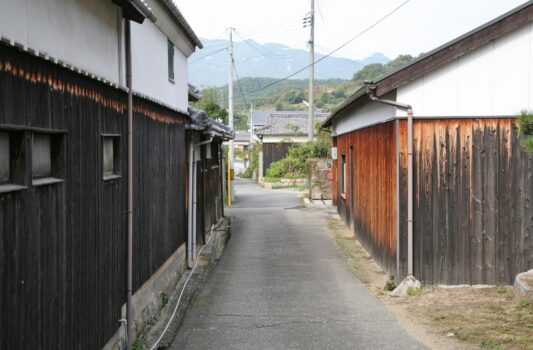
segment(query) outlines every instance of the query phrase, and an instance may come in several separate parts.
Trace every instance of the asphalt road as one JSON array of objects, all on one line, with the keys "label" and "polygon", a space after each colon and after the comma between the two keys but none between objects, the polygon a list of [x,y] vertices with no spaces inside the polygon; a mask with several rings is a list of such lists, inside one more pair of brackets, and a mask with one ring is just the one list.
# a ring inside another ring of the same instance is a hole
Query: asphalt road
[{"label": "asphalt road", "polygon": [[296,194],[277,190],[265,190],[248,181],[236,180],[237,204],[226,211],[226,215],[231,217],[231,237],[222,257],[186,316],[170,349],[425,349],[403,330],[394,317],[362,284],[352,272],[327,232],[325,217],[316,211],[302,208]]}]

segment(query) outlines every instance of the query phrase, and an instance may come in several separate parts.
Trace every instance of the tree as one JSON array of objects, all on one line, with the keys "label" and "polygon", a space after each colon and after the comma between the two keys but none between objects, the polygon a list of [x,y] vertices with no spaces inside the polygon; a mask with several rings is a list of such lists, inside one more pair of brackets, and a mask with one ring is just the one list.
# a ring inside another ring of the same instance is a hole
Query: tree
[{"label": "tree", "polygon": [[218,90],[213,87],[209,87],[202,90],[202,98],[198,101],[194,103],[194,106],[207,112],[207,113],[210,118],[217,119],[227,124],[228,120],[228,112],[224,109],[220,107],[219,103],[219,99]]},{"label": "tree", "polygon": [[387,65],[387,70],[393,70],[398,68],[410,62],[414,58],[410,55],[399,55],[398,57],[393,60],[388,62]]},{"label": "tree", "polygon": [[373,80],[387,71],[387,67],[384,65],[380,63],[372,63],[374,64],[369,64],[365,66],[360,70],[356,73],[354,75],[352,79],[353,80],[360,81],[364,81],[368,80],[369,81]]}]

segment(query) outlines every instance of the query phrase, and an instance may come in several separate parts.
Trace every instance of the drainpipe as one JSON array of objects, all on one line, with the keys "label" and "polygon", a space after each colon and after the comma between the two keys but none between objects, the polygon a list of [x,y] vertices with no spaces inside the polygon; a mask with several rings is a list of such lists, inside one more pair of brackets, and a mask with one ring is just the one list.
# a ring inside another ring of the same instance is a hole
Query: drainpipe
[{"label": "drainpipe", "polygon": [[192,221],[193,215],[192,211],[193,201],[193,187],[194,183],[193,178],[194,148],[192,137],[192,134],[189,143],[189,179],[188,208],[188,228],[187,251],[187,258],[188,256],[187,263],[189,269],[193,268],[193,261],[194,261],[192,253]]},{"label": "drainpipe", "polygon": [[[407,215],[408,235],[408,276],[413,276],[413,111],[411,105],[400,103],[395,101],[378,98],[375,94],[375,91],[369,86],[367,86],[367,94],[371,100],[380,103],[393,106],[400,109],[407,111],[407,126],[408,132],[407,139],[408,137],[407,153],[408,157],[407,162],[407,166],[408,176],[407,180],[408,184],[408,211]],[[397,244],[399,244],[398,240]]]},{"label": "drainpipe", "polygon": [[192,269],[196,254],[196,212],[197,198],[196,185],[197,167],[195,159],[195,148],[212,142],[213,136],[211,135],[209,140],[204,141],[194,144],[191,135],[191,139],[189,143],[189,196],[188,227],[188,239],[187,243],[188,253],[188,267]]},{"label": "drainpipe", "polygon": [[131,43],[131,39],[130,20],[125,19],[125,37],[126,71],[126,83],[128,91],[128,103],[127,107],[128,121],[128,186],[127,223],[128,234],[127,237],[127,333],[128,349],[132,349],[134,340],[133,335],[133,326],[134,320],[132,298],[132,267],[133,245],[133,177],[133,106],[132,83],[132,66]]}]

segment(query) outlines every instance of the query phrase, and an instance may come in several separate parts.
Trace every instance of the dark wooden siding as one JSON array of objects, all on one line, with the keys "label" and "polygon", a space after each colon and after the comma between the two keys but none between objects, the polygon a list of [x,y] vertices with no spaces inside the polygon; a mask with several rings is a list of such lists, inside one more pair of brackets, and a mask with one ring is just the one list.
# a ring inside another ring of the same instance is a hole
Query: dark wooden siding
[{"label": "dark wooden siding", "polygon": [[[362,243],[386,272],[393,274],[396,266],[396,128],[394,122],[390,122],[335,137],[338,156],[335,167],[335,175],[337,203],[339,213],[348,226],[353,219],[355,234]],[[347,166],[346,191],[344,198],[340,193],[341,159],[344,154]],[[350,146],[353,146],[353,169],[350,163]],[[350,195],[352,192],[350,187],[353,182],[353,199]]]},{"label": "dark wooden siding", "polygon": [[[519,133],[513,119],[456,119],[415,121],[414,128],[414,244],[414,272],[416,277],[429,283],[462,284],[494,284],[499,283],[512,284],[517,273],[533,268],[533,155],[525,153],[520,145]],[[406,162],[402,161],[402,207],[406,209]],[[406,148],[405,122],[402,122],[402,154]],[[406,235],[406,225],[402,225],[402,238]],[[406,212],[402,210],[401,218],[403,223]],[[402,264],[406,262],[403,253]]]},{"label": "dark wooden siding", "polygon": [[278,161],[286,157],[289,149],[292,145],[292,143],[262,143],[263,161],[263,176],[267,176],[266,175],[267,170],[271,163]]},{"label": "dark wooden siding", "polygon": [[[415,152],[416,163],[420,165],[415,173],[417,187],[421,189],[431,189],[430,193],[418,190],[419,204],[416,208],[418,222],[416,248],[422,252],[417,263],[421,279],[431,279],[444,283],[511,283],[517,273],[533,266],[531,234],[533,222],[531,205],[532,195],[532,158],[522,151],[519,143],[517,130],[511,119],[476,119],[470,120],[450,120],[434,123],[430,131],[427,121],[416,122],[417,149],[425,149],[423,158],[420,151]],[[431,233],[421,228],[432,225],[435,229]]]},{"label": "dark wooden siding", "polygon": [[[0,45],[0,127],[17,126],[28,130],[35,127],[65,131],[65,183],[33,187],[30,179],[31,149],[26,144],[26,190],[0,195],[0,349],[100,349],[118,329],[122,306],[126,300],[126,222],[127,146],[126,93],[122,91],[25,53]],[[184,241],[186,236],[185,193],[185,143],[184,116],[149,101],[134,98],[135,163],[134,230],[134,289],[138,288]],[[122,178],[103,182],[101,134],[120,134]]]}]

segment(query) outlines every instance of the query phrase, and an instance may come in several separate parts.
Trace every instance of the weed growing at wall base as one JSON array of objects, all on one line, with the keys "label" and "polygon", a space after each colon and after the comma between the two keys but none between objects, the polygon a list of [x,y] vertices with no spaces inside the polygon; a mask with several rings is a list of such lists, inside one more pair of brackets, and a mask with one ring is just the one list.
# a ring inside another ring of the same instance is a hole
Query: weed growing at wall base
[{"label": "weed growing at wall base", "polygon": [[519,128],[522,138],[522,146],[529,152],[533,152],[533,111],[523,110],[518,117],[518,124]]}]

